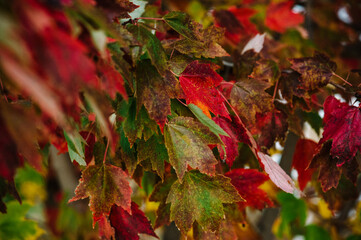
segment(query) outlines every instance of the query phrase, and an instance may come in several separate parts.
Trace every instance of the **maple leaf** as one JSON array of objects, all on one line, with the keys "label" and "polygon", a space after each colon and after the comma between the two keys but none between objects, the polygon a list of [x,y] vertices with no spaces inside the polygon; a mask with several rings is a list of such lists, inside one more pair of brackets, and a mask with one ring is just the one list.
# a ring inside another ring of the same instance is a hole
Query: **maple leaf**
[{"label": "maple leaf", "polygon": [[177,179],[174,175],[170,175],[165,178],[164,182],[159,182],[159,183],[155,185],[154,189],[149,198],[150,201],[159,202],[160,202],[160,205],[158,206],[156,220],[154,226],[155,229],[164,225],[169,225],[170,223],[170,203],[166,203],[167,198],[171,187],[173,184]]},{"label": "maple leaf", "polygon": [[150,117],[156,121],[162,130],[167,119],[167,116],[171,114],[170,98],[176,98],[178,95],[175,89],[179,88],[179,84],[176,78],[170,75],[163,78],[158,72],[156,68],[152,65],[150,61],[145,60],[139,63],[136,71],[137,89],[137,113],[140,109],[144,103],[144,105],[148,112]]},{"label": "maple leaf", "polygon": [[258,187],[270,178],[266,175],[261,173],[254,169],[239,169],[234,169],[226,173],[225,176],[231,178],[231,182],[233,186],[237,189],[238,193],[247,201],[243,202],[239,202],[238,204],[242,210],[247,206],[249,206],[261,210],[266,206],[273,207],[273,202],[268,198],[267,193],[263,190]]},{"label": "maple leaf", "polygon": [[117,92],[121,94],[124,99],[128,98],[126,91],[123,85],[124,85],[124,81],[122,75],[116,70],[114,66],[112,66],[111,62],[107,62],[100,60],[97,65],[98,70],[99,74],[99,78],[101,82],[101,88],[107,92],[114,100],[115,97]]},{"label": "maple leaf", "polygon": [[358,151],[361,151],[361,112],[359,108],[354,106],[350,106],[346,103],[342,103],[333,96],[329,96],[325,101],[324,105],[324,109],[325,115],[323,121],[324,125],[324,129],[323,136],[319,143],[322,144],[331,139],[332,139],[332,146],[330,154],[337,159],[337,165],[338,167],[342,166],[345,162],[348,162],[352,160]]},{"label": "maple leaf", "polygon": [[107,15],[109,20],[112,20],[116,18],[130,18],[130,17],[129,13],[134,11],[135,9],[139,7],[139,6],[132,3],[131,1],[127,0],[94,0],[96,1],[96,5],[104,11]]},{"label": "maple leaf", "polygon": [[281,75],[278,81],[279,81],[279,85],[278,86],[281,91],[282,95],[283,99],[284,97],[290,104],[292,108],[295,97],[303,98],[308,96],[307,95],[306,90],[302,88],[302,82],[300,78],[301,76],[299,73],[290,69],[291,70],[288,70],[282,71]]},{"label": "maple leaf", "polygon": [[243,142],[249,145],[251,145],[249,138],[244,127],[240,124],[236,118],[232,117],[232,121],[226,118],[222,117],[214,117],[213,120],[230,136],[220,136],[221,140],[224,142],[225,146],[226,153],[224,153],[223,148],[219,146],[217,146],[220,154],[221,159],[225,159],[226,162],[231,168],[235,159],[238,155],[238,144],[239,142]]},{"label": "maple leaf", "polygon": [[152,63],[157,69],[162,76],[164,76],[168,70],[168,58],[163,48],[161,43],[156,36],[152,34],[149,30],[147,30],[145,25],[141,23],[136,24],[138,25],[127,25],[127,30],[132,33],[135,39],[143,46],[144,46],[152,62]]},{"label": "maple leaf", "polygon": [[177,117],[173,119],[166,125],[164,133],[166,147],[168,151],[169,159],[170,164],[173,166],[179,179],[182,180],[188,164],[193,168],[198,168],[201,172],[209,174],[215,174],[215,169],[214,165],[218,163],[211,150],[208,146],[208,144],[219,144],[221,143],[218,137],[210,131],[207,127],[200,123],[189,117]]},{"label": "maple leaf", "polygon": [[125,239],[134,240],[139,240],[138,233],[146,234],[158,238],[153,229],[150,222],[144,214],[139,208],[136,203],[132,202],[131,205],[131,215],[125,210],[121,207],[114,205],[111,210],[109,218],[111,225],[115,230],[115,240]]},{"label": "maple leaf", "polygon": [[138,144],[138,152],[137,156],[138,158],[138,162],[145,161],[143,160],[150,159],[152,167],[152,170],[156,171],[159,176],[164,180],[164,175],[165,169],[164,165],[168,158],[167,150],[164,144],[159,138],[154,135],[147,141],[145,141],[141,140]]},{"label": "maple leaf", "polygon": [[289,59],[292,65],[291,68],[300,73],[301,75],[301,85],[300,87],[308,91],[312,91],[324,86],[327,85],[334,73],[337,67],[336,63],[332,61],[325,55],[319,52],[315,52],[313,57],[297,58]]},{"label": "maple leaf", "polygon": [[167,199],[167,203],[171,203],[171,208],[170,219],[175,221],[177,226],[183,234],[186,234],[194,222],[195,221],[205,230],[215,231],[219,229],[220,223],[224,216],[223,206],[222,203],[231,203],[238,202],[243,200],[231,183],[229,178],[219,175],[212,177],[201,173],[197,171],[191,171],[186,173],[182,183],[178,180],[172,185]]},{"label": "maple leaf", "polygon": [[277,31],[275,32],[283,33],[289,28],[295,27],[304,22],[304,16],[301,14],[293,12],[292,9],[294,2],[293,0],[288,0],[290,1],[286,1],[278,3],[271,3],[268,7],[267,9],[265,22],[266,26],[272,30]]},{"label": "maple leaf", "polygon": [[89,165],[82,173],[82,177],[79,184],[75,190],[75,195],[69,202],[75,201],[89,197],[90,199],[89,205],[90,209],[93,213],[93,217],[95,221],[99,220],[103,215],[103,214],[108,215],[114,203],[129,212],[131,212],[131,197],[132,190],[127,180],[127,175],[121,168],[107,164],[103,164],[101,165]]},{"label": "maple leaf", "polygon": [[298,179],[300,190],[303,191],[307,184],[311,179],[314,169],[308,167],[313,157],[316,153],[317,145],[317,143],[311,140],[307,139],[299,139],[296,145],[295,151],[293,156],[292,167],[296,169],[298,173]]},{"label": "maple leaf", "polygon": [[207,63],[199,63],[197,60],[190,63],[182,73],[179,78],[180,84],[186,96],[187,104],[193,103],[199,107],[207,114],[208,110],[217,115],[228,117],[229,115],[227,108],[225,107],[224,100],[216,88],[222,82],[223,78],[215,72],[211,65]]},{"label": "maple leaf", "polygon": [[231,105],[235,108],[242,119],[247,125],[252,127],[256,126],[256,113],[265,113],[271,111],[273,108],[272,97],[264,91],[270,87],[270,83],[263,81],[255,79],[243,79],[233,85],[230,96],[230,101]]},{"label": "maple leaf", "polygon": [[255,25],[249,20],[256,12],[255,10],[248,8],[241,8],[231,7],[227,10],[222,10],[214,11],[213,16],[214,14],[215,20],[215,25],[222,27],[226,29],[225,36],[228,39],[234,44],[239,44],[240,40],[255,34],[258,33]]},{"label": "maple leaf", "polygon": [[261,147],[264,146],[268,149],[272,147],[276,139],[284,139],[286,133],[288,129],[287,116],[282,112],[275,109],[273,111],[265,113],[266,114],[256,114],[257,123],[257,127],[260,131],[261,133],[258,139],[258,143]]},{"label": "maple leaf", "polygon": [[176,41],[172,41],[169,47],[175,49],[184,54],[191,54],[198,58],[202,56],[206,58],[212,58],[226,56],[230,55],[216,42],[219,42],[223,36],[224,32],[223,28],[216,27],[213,25],[205,29],[203,29],[201,24],[191,21],[190,17],[186,14],[181,12],[171,12],[166,15],[163,18],[167,24],[180,34],[186,38]]}]

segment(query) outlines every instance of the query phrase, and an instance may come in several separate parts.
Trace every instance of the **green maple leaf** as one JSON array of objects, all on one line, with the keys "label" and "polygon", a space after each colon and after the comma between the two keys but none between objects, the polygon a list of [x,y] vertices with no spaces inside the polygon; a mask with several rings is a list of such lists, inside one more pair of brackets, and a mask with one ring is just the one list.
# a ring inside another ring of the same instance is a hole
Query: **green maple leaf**
[{"label": "green maple leaf", "polygon": [[167,150],[164,144],[154,134],[149,140],[145,142],[145,141],[141,140],[138,144],[138,163],[147,159],[151,159],[150,160],[152,166],[152,170],[156,171],[159,176],[164,180],[164,173],[165,171],[164,162],[168,160],[168,157]]},{"label": "green maple leaf", "polygon": [[113,204],[120,206],[130,213],[131,211],[131,196],[132,190],[127,180],[127,175],[121,168],[107,164],[103,164],[101,165],[89,165],[82,173],[82,177],[75,191],[75,195],[69,202],[75,201],[89,197],[90,199],[89,205],[90,209],[93,213],[93,217],[95,221],[104,214],[108,215]]},{"label": "green maple leaf", "polygon": [[165,142],[168,152],[170,164],[173,166],[179,179],[182,179],[188,165],[194,168],[198,168],[201,172],[209,174],[214,174],[215,170],[214,165],[218,163],[211,150],[208,146],[208,144],[222,144],[218,137],[209,130],[209,128],[189,117],[177,117],[173,119],[166,125],[164,133],[165,138]]},{"label": "green maple leaf", "polygon": [[224,216],[223,203],[231,203],[238,202],[243,200],[234,187],[230,182],[230,179],[220,175],[218,175],[211,177],[194,170],[186,173],[182,183],[178,180],[172,185],[167,199],[167,203],[171,203],[170,214],[170,220],[174,221],[183,234],[186,234],[196,220],[204,231],[217,231]]},{"label": "green maple leaf", "polygon": [[152,65],[150,61],[144,60],[138,64],[136,73],[137,79],[137,108],[139,112],[139,110],[143,104],[147,110],[150,117],[158,123],[162,129],[167,119],[167,115],[171,114],[170,98],[176,98],[180,89],[179,83],[176,78],[172,75],[166,74],[164,78],[159,74],[156,68]]}]

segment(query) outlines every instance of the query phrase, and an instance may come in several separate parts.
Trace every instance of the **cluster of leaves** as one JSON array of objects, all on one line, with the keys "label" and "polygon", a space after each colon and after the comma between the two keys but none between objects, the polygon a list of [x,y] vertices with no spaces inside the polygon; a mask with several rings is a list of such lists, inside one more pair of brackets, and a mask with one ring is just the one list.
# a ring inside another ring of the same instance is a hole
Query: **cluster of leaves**
[{"label": "cluster of leaves", "polygon": [[[2,96],[0,102],[0,178],[1,188],[0,211],[19,212],[7,220],[30,229],[34,234],[39,232],[32,222],[26,222],[23,215],[29,206],[25,204],[17,210],[14,199],[21,202],[23,195],[18,193],[14,179],[17,170],[29,165],[48,178],[54,178],[55,158],[49,159],[54,146],[60,154],[68,152],[75,169],[82,173],[71,202],[88,198],[94,226],[98,226],[99,236],[104,239],[139,239],[139,233],[157,237],[154,229],[174,222],[183,236],[191,235],[195,239],[241,239],[245,236],[239,224],[248,222],[246,208],[262,209],[280,204],[282,208],[278,232],[279,237],[303,234],[310,239],[328,234],[321,226],[305,225],[307,205],[304,200],[295,198],[292,194],[310,201],[310,211],[315,210],[309,198],[323,198],[334,213],[341,209],[344,202],[360,195],[355,186],[361,169],[360,157],[361,145],[361,111],[356,104],[360,99],[360,70],[349,70],[360,67],[359,60],[345,61],[334,51],[325,50],[314,35],[314,42],[302,26],[306,17],[295,8],[306,9],[292,0],[276,1],[193,1],[186,8],[176,1],[172,1],[86,0],[17,0],[13,1],[0,1],[0,78]],[[298,185],[270,156],[277,150],[276,143],[289,147],[284,141],[291,131],[302,138],[296,143],[292,166],[298,173]],[[321,20],[321,16],[311,18],[314,25],[331,35],[338,31],[337,27]],[[306,121],[319,134],[323,127],[322,138],[317,142],[306,138],[302,128]],[[143,205],[150,202],[159,202],[152,224],[145,215]],[[359,30],[358,22],[342,27],[350,42]],[[49,222],[53,236],[60,236],[61,232]],[[49,210],[48,219],[58,218],[60,213]],[[344,69],[350,73],[346,81],[335,72],[344,73]],[[335,50],[342,49],[341,41],[333,40]],[[338,222],[331,222],[325,228],[335,229]],[[334,97],[337,92],[343,99],[353,103],[342,102]],[[352,231],[339,230],[340,234],[352,235]],[[317,49],[333,55],[334,61]],[[323,120],[317,113],[323,109]],[[59,199],[54,199],[55,205],[61,205]],[[287,192],[281,193],[275,198],[275,191]]]}]

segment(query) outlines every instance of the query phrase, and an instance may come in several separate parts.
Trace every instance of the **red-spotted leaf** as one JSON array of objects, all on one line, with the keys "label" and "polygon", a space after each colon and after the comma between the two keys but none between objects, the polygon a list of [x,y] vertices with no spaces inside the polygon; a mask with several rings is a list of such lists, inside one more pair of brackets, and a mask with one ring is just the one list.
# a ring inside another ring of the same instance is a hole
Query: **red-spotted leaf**
[{"label": "red-spotted leaf", "polygon": [[311,91],[315,90],[328,84],[329,81],[333,75],[337,67],[336,63],[332,61],[325,55],[319,52],[315,52],[313,57],[295,58],[289,60],[292,64],[291,68],[300,73],[301,75],[301,83],[300,88]]},{"label": "red-spotted leaf", "polygon": [[114,99],[117,93],[121,94],[123,98],[127,99],[128,97],[125,89],[123,85],[124,85],[124,81],[122,75],[116,70],[114,66],[112,66],[111,62],[106,62],[102,60],[100,60],[97,66],[102,89],[108,93]]},{"label": "red-spotted leaf", "polygon": [[301,139],[297,142],[293,158],[292,167],[297,170],[298,174],[298,179],[300,190],[303,191],[307,184],[311,179],[314,169],[308,167],[313,157],[316,153],[317,143],[311,140],[307,139]]},{"label": "red-spotted leaf", "polygon": [[282,112],[275,109],[273,111],[265,113],[266,114],[256,114],[257,122],[257,127],[260,131],[260,135],[258,139],[258,143],[261,147],[263,146],[267,148],[268,149],[272,147],[275,141],[275,140],[284,138],[286,133],[288,129],[287,115]]},{"label": "red-spotted leaf", "polygon": [[235,203],[243,200],[234,187],[230,182],[230,179],[221,175],[217,175],[213,177],[203,174],[197,171],[191,171],[186,173],[182,183],[178,180],[172,185],[167,199],[167,203],[171,203],[171,208],[170,219],[175,221],[176,224],[183,234],[186,234],[196,220],[204,231],[216,231],[219,229],[221,221],[224,217],[223,203]]},{"label": "red-spotted leaf", "polygon": [[197,61],[193,61],[185,69],[180,76],[179,80],[182,88],[186,96],[187,104],[193,103],[199,107],[204,111],[210,111],[216,115],[220,115],[226,117],[230,116],[226,107],[225,108],[224,100],[221,96],[216,87],[219,86],[223,79],[220,75],[216,73],[210,64],[206,63],[200,63]]},{"label": "red-spotted leaf", "polygon": [[131,205],[131,215],[121,207],[114,205],[111,210],[109,218],[112,226],[115,230],[115,240],[139,240],[139,233],[149,235],[158,238],[154,232],[150,222],[144,214],[145,213],[141,211],[136,203],[132,202]]},{"label": "red-spotted leaf", "polygon": [[182,180],[183,177],[188,165],[193,168],[198,168],[201,172],[209,174],[214,174],[217,161],[208,145],[209,144],[222,144],[218,137],[209,130],[209,128],[189,117],[178,117],[171,120],[166,126],[164,132],[165,140],[165,144],[168,151],[169,159],[170,164],[173,166],[179,179]]},{"label": "red-spotted leaf", "polygon": [[219,135],[225,146],[226,153],[224,153],[222,146],[218,146],[218,150],[220,154],[221,159],[225,160],[229,167],[232,167],[233,163],[235,159],[238,155],[238,143],[243,142],[249,145],[251,145],[249,138],[243,126],[239,122],[236,118],[232,117],[232,122],[228,118],[222,117],[214,117],[213,119],[215,123],[219,125],[229,136]]},{"label": "red-spotted leaf", "polygon": [[265,22],[266,26],[270,28],[270,29],[280,33],[283,33],[289,28],[295,27],[304,22],[304,17],[302,14],[293,12],[292,9],[294,2],[293,0],[288,0],[290,1],[286,1],[278,3],[271,3],[268,7],[267,9]]},{"label": "red-spotted leaf", "polygon": [[100,235],[101,239],[112,239],[110,238],[114,237],[115,233],[114,229],[111,225],[107,217],[108,216],[103,215],[98,221],[99,233],[99,237]]},{"label": "red-spotted leaf", "polygon": [[132,190],[128,182],[126,173],[121,168],[107,164],[102,164],[101,166],[93,165],[89,165],[82,173],[82,177],[75,191],[75,195],[69,202],[75,201],[89,197],[90,198],[89,205],[90,209],[93,213],[93,217],[95,221],[99,220],[104,214],[108,215],[114,203],[129,212],[131,212],[131,196]]},{"label": "red-spotted leaf", "polygon": [[319,143],[322,144],[331,139],[332,139],[332,146],[330,154],[337,159],[337,165],[338,167],[342,166],[345,162],[348,162],[352,160],[358,151],[361,151],[361,112],[359,108],[354,106],[350,106],[346,103],[342,103],[333,96],[329,96],[325,101],[324,105],[324,109],[325,115],[323,121],[324,125],[324,129],[323,136]]},{"label": "red-spotted leaf", "polygon": [[258,209],[262,209],[267,206],[272,207],[274,203],[268,198],[267,193],[263,190],[258,187],[270,178],[266,175],[261,173],[254,169],[235,169],[226,173],[225,176],[231,178],[231,184],[236,187],[238,193],[247,201],[238,203],[241,209],[242,209],[248,206]]}]

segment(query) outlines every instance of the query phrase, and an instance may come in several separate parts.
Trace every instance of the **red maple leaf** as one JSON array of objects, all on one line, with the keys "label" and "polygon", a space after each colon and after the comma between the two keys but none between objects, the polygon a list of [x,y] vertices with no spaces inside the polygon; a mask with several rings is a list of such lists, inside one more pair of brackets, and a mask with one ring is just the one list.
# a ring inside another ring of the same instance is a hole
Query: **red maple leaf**
[{"label": "red maple leaf", "polygon": [[226,29],[225,37],[235,44],[239,44],[240,40],[258,33],[256,26],[249,20],[256,12],[255,10],[248,8],[238,8],[233,6],[226,10],[219,10],[214,12],[215,21],[215,25]]},{"label": "red maple leaf", "polygon": [[220,75],[215,72],[213,67],[208,63],[199,63],[197,60],[190,63],[185,69],[180,76],[179,80],[182,88],[186,96],[187,104],[193,103],[199,107],[208,115],[208,110],[212,112],[216,115],[220,115],[229,118],[229,114],[227,108],[225,107],[224,100],[221,96],[216,87],[219,86],[223,79]]},{"label": "red maple leaf", "polygon": [[352,160],[356,154],[358,150],[361,151],[361,113],[360,108],[354,106],[350,106],[346,103],[342,103],[333,96],[329,96],[325,101],[324,105],[324,109],[325,115],[323,121],[324,125],[324,129],[323,136],[319,143],[320,144],[324,144],[327,140],[332,139],[332,145],[331,149],[330,154],[337,159],[336,165],[339,167],[343,165],[344,163]]},{"label": "red maple leaf", "polygon": [[115,230],[115,239],[121,239],[138,240],[139,238],[138,233],[146,234],[158,238],[155,233],[149,221],[142,211],[141,211],[136,203],[132,202],[131,205],[131,210],[132,214],[131,215],[121,207],[114,205],[111,210],[109,218],[110,218],[110,223]]},{"label": "red maple leaf", "polygon": [[225,176],[231,178],[231,182],[235,187],[239,193],[247,202],[240,202],[238,203],[241,209],[243,209],[248,206],[262,210],[266,206],[272,207],[274,205],[272,201],[268,198],[267,194],[264,190],[257,188],[262,184],[270,178],[265,174],[261,173],[254,169],[235,169],[226,173]]},{"label": "red maple leaf", "polygon": [[269,6],[267,10],[265,22],[266,26],[270,28],[270,29],[280,33],[283,33],[289,28],[295,27],[300,24],[304,22],[304,16],[301,14],[293,12],[292,9],[294,2],[293,0],[288,0],[290,1],[281,2],[276,4],[272,3]]},{"label": "red maple leaf", "polygon": [[301,139],[297,142],[295,151],[293,157],[292,167],[296,169],[298,173],[298,178],[299,186],[301,190],[302,191],[310,180],[315,169],[309,168],[308,167],[315,153],[316,153],[317,143],[311,140],[307,139]]},{"label": "red maple leaf", "polygon": [[240,124],[239,123],[237,119],[233,118],[232,122],[228,119],[223,117],[214,117],[213,119],[215,123],[219,125],[230,137],[225,136],[221,135],[220,136],[225,146],[226,153],[224,153],[223,148],[219,146],[218,149],[220,153],[221,159],[225,160],[229,167],[232,167],[233,163],[235,159],[238,155],[238,144],[239,142],[243,142],[249,145],[251,145],[249,138],[244,127]]}]

